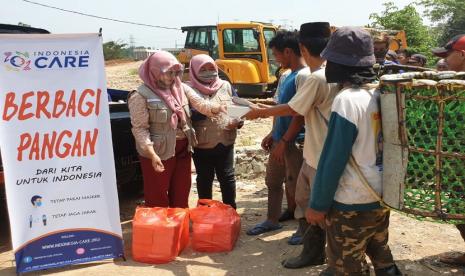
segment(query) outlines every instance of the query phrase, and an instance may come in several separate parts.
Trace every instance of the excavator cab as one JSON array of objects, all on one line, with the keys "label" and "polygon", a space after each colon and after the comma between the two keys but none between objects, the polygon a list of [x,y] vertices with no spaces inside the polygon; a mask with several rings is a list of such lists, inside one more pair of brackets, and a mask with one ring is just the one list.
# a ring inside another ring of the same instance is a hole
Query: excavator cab
[{"label": "excavator cab", "polygon": [[231,23],[222,23],[215,25],[182,27],[182,31],[187,33],[185,46],[178,57],[179,61],[188,67],[190,59],[197,54],[208,54],[214,59],[220,70],[220,77],[230,82],[237,91],[240,96],[259,97],[268,97],[273,95],[276,78],[275,74],[279,67],[268,46],[269,41],[276,35],[277,27],[270,24],[255,22],[233,22]]}]

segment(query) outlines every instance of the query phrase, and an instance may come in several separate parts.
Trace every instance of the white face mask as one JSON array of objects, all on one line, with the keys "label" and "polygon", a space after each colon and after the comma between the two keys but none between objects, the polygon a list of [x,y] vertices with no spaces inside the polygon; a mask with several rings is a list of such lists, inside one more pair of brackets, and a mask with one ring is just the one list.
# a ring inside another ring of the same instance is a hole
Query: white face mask
[{"label": "white face mask", "polygon": [[209,83],[215,80],[218,76],[218,72],[217,72],[214,70],[206,70],[198,73],[198,78],[203,82]]}]

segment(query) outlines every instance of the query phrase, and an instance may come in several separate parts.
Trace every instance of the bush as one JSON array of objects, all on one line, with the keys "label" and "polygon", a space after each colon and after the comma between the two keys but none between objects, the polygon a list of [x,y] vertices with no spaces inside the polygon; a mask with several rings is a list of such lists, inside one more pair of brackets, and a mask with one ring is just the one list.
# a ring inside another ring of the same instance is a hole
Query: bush
[{"label": "bush", "polygon": [[416,10],[415,6],[412,4],[408,5],[401,9],[395,6],[393,2],[387,2],[383,4],[384,6],[384,12],[370,14],[370,20],[372,20],[370,27],[395,30],[405,30],[409,53],[420,53],[425,55],[428,60],[428,65],[432,66],[435,64],[431,50],[435,46],[435,34],[432,29],[423,23],[423,18]]},{"label": "bush", "polygon": [[128,57],[127,52],[128,54],[127,48],[127,44],[123,43],[119,41],[110,41],[103,44],[104,59],[107,60],[119,59],[126,58]]}]

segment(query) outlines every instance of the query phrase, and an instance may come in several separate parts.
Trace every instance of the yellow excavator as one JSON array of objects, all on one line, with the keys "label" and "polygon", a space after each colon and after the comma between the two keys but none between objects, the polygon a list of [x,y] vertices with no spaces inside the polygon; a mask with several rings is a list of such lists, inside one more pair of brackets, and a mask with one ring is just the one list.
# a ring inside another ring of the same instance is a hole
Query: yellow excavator
[{"label": "yellow excavator", "polygon": [[386,35],[391,38],[390,39],[390,44],[389,49],[395,51],[399,50],[400,49],[406,49],[407,47],[407,42],[406,35],[404,30],[387,30],[371,28],[364,28],[368,31],[374,36],[382,35]]},{"label": "yellow excavator", "polygon": [[[227,23],[219,23],[216,25],[194,26],[187,26],[181,28],[183,32],[187,32],[184,48],[178,55],[178,60],[188,68],[190,59],[197,54],[206,54],[211,56],[215,61],[219,68],[220,77],[230,82],[236,90],[239,96],[244,97],[269,97],[273,95],[275,90],[280,68],[268,46],[269,41],[274,37],[280,26],[259,22],[231,22]],[[374,35],[379,32],[385,33],[392,38],[390,48],[392,50],[396,50],[407,47],[405,32],[403,31],[379,30],[366,28]],[[332,31],[336,30],[336,27],[332,27]]]},{"label": "yellow excavator", "polygon": [[214,59],[219,68],[219,73],[221,78],[229,81],[236,90],[239,96],[246,97],[268,97],[272,96],[275,90],[276,76],[279,66],[268,47],[268,43],[276,34],[279,27],[271,24],[257,22],[232,22],[228,23],[220,23],[216,25],[198,26],[189,26],[181,28],[183,32],[187,32],[185,46],[178,56],[179,61],[188,67],[191,57],[198,54],[208,54]]}]

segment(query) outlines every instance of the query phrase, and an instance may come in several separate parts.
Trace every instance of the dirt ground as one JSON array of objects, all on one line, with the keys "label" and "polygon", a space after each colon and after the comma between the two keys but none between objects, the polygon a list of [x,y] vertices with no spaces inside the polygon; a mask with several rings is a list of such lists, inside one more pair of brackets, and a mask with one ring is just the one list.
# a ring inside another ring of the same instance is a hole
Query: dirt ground
[{"label": "dirt ground", "polygon": [[[127,261],[115,260],[73,266],[65,268],[29,273],[28,275],[47,275],[51,274],[66,275],[196,275],[317,275],[325,266],[295,270],[284,269],[280,264],[281,260],[299,253],[302,246],[288,246],[287,240],[297,227],[297,221],[285,222],[283,229],[258,236],[246,236],[245,230],[266,218],[267,192],[263,178],[251,180],[237,180],[237,199],[238,211],[242,219],[242,230],[233,252],[211,254],[195,252],[188,246],[176,260],[168,264],[160,265],[151,265],[134,262],[131,257],[131,220],[135,207],[141,196],[120,196],[121,223],[123,231]],[[465,268],[445,266],[438,262],[438,256],[445,253],[449,254],[465,250],[465,243],[452,225],[417,220],[394,211],[391,216],[390,225],[390,246],[397,263],[405,275],[465,275]],[[107,66],[107,75],[109,87],[123,89],[134,89],[138,84],[136,69],[139,63],[130,62]],[[0,228],[0,275],[15,275],[14,258],[11,248],[8,225],[2,224]],[[261,138],[269,132],[271,120],[261,120],[254,122],[247,122],[239,136],[239,143],[246,145],[259,142]],[[191,192],[190,206],[194,206],[197,199],[194,182]],[[214,197],[220,199],[219,187],[215,184]]]},{"label": "dirt ground", "polygon": [[[239,181],[238,183],[237,196],[238,211],[242,220],[242,230],[238,241],[233,251],[228,253],[218,253],[212,254],[195,252],[188,246],[176,260],[168,264],[158,265],[151,265],[134,262],[131,257],[131,220],[136,204],[140,197],[121,197],[121,217],[127,261],[118,260],[79,265],[70,267],[30,273],[27,275],[94,275],[98,276],[109,275],[196,275],[200,276],[209,275],[252,275],[256,276],[281,275],[317,275],[325,266],[295,270],[289,270],[282,267],[280,261],[288,257],[300,253],[301,246],[289,246],[286,241],[297,227],[296,221],[284,222],[284,229],[258,236],[246,236],[245,230],[266,218],[266,189],[262,180],[252,181]],[[396,261],[405,275],[465,275],[464,268],[444,266],[437,261],[438,255],[447,252],[465,251],[465,244],[454,227],[450,225],[419,221],[393,211],[391,218],[390,235],[390,246]],[[15,275],[15,271],[7,226],[2,224],[0,247],[0,276]],[[190,206],[195,206],[197,196],[194,184],[191,193]],[[219,187],[215,185],[215,198],[220,200]]]}]

